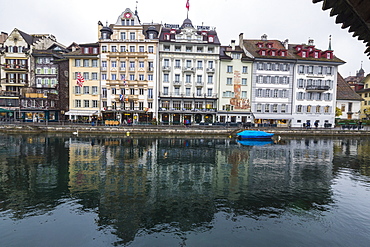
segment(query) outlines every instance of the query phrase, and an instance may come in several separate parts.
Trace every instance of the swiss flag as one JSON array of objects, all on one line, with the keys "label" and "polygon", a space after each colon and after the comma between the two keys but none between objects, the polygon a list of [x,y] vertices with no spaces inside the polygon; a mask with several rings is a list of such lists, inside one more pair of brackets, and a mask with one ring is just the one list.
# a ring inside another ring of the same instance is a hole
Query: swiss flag
[{"label": "swiss flag", "polygon": [[187,0],[186,7],[189,11],[190,6],[189,1],[190,0]]}]

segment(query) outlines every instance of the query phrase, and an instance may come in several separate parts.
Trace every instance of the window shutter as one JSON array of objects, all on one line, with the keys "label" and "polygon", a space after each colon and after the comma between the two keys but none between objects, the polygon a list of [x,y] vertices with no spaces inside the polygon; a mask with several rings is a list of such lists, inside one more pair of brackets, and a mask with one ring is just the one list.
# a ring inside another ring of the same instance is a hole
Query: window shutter
[{"label": "window shutter", "polygon": [[265,75],[263,78],[263,83],[266,83],[267,81],[267,77]]},{"label": "window shutter", "polygon": [[279,64],[280,70],[281,71],[283,71],[283,64]]},{"label": "window shutter", "polygon": [[283,77],[280,77],[279,79],[279,83],[282,84],[283,82]]}]

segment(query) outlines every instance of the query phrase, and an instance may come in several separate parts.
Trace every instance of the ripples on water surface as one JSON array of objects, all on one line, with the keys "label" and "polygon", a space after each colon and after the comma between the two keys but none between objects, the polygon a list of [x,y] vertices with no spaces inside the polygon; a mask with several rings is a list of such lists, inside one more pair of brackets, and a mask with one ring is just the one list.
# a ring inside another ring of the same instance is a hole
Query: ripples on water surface
[{"label": "ripples on water surface", "polygon": [[0,135],[0,246],[367,246],[370,241],[370,207],[370,141],[363,139],[320,139],[306,138],[286,139],[279,143],[241,143],[228,139],[151,138],[89,137],[9,135]]}]

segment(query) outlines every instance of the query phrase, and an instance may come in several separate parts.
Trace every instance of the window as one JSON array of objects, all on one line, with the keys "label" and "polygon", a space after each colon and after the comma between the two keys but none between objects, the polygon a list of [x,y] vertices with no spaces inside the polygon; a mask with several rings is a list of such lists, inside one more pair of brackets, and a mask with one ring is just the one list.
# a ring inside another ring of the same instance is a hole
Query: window
[{"label": "window", "polygon": [[144,80],[144,74],[139,74],[139,80],[142,81]]},{"label": "window", "polygon": [[186,66],[187,68],[191,68],[192,66],[192,61],[190,60],[186,60]]},{"label": "window", "polygon": [[259,70],[263,70],[263,64],[262,63],[258,63],[257,66],[258,71]]},{"label": "window", "polygon": [[168,87],[164,87],[163,90],[163,95],[168,95]]},{"label": "window", "polygon": [[102,52],[107,52],[107,46],[102,46]]},{"label": "window", "polygon": [[129,76],[129,80],[135,80],[135,74],[130,74]]},{"label": "window", "polygon": [[232,78],[227,78],[226,84],[228,85],[232,85]]},{"label": "window", "polygon": [[151,99],[153,98],[153,89],[148,89],[148,98]]},{"label": "window", "polygon": [[117,80],[117,75],[115,74],[111,74],[111,79],[113,80]]},{"label": "window", "polygon": [[124,61],[120,61],[120,68],[123,69],[126,67],[126,62]]},{"label": "window", "polygon": [[89,67],[89,60],[88,59],[84,59],[83,62],[83,66],[85,67]]},{"label": "window", "polygon": [[327,70],[327,75],[331,75],[332,73],[332,67],[328,67]]},{"label": "window", "polygon": [[262,97],[262,89],[257,89],[257,97]]},{"label": "window", "polygon": [[112,48],[112,50],[111,48],[112,52],[117,52],[117,47],[115,46],[110,47]]},{"label": "window", "polygon": [[208,61],[208,68],[211,69],[213,68],[213,61]]},{"label": "window", "polygon": [[203,61],[197,61],[197,69],[203,69]]},{"label": "window", "polygon": [[241,94],[242,99],[243,98],[247,98],[247,91],[242,91]]},{"label": "window", "polygon": [[243,74],[248,73],[248,67],[247,66],[243,66],[242,69],[242,73],[245,73]]},{"label": "window", "polygon": [[149,53],[153,53],[154,51],[154,47],[152,46],[148,46],[148,51]]},{"label": "window", "polygon": [[148,81],[153,81],[153,75],[152,74],[148,74]]},{"label": "window", "polygon": [[278,97],[278,89],[274,89],[273,93],[273,97],[276,98]]},{"label": "window", "polygon": [[170,46],[164,46],[164,51],[170,51]]},{"label": "window", "polygon": [[324,108],[324,112],[327,113],[329,113],[330,109],[330,107],[329,106],[325,106]]},{"label": "window", "polygon": [[175,46],[175,51],[181,51],[181,46]]},{"label": "window", "polygon": [[81,100],[75,100],[75,106],[76,108],[80,108],[81,106]]},{"label": "window", "polygon": [[322,66],[318,66],[318,74],[322,74],[323,72],[323,67]]},{"label": "window", "polygon": [[192,47],[191,46],[187,46],[186,48],[186,52],[192,52]]},{"label": "window", "polygon": [[101,78],[102,76],[102,80],[107,80],[107,74],[103,73],[105,74],[102,74]]},{"label": "window", "polygon": [[233,66],[227,66],[227,73],[232,73],[233,71]]},{"label": "window", "polygon": [[144,95],[144,89],[143,88],[139,88],[139,95]]},{"label": "window", "polygon": [[281,107],[281,112],[284,113],[286,112],[286,104],[282,104]]},{"label": "window", "polygon": [[96,72],[92,72],[92,80],[98,80],[98,74]]},{"label": "window", "polygon": [[92,100],[92,106],[93,108],[97,108],[98,106],[98,101],[96,100]]},{"label": "window", "polygon": [[180,74],[175,74],[175,82],[180,82]]},{"label": "window", "polygon": [[80,67],[81,65],[81,60],[79,59],[75,59],[75,67]]},{"label": "window", "polygon": [[93,61],[92,59],[92,67],[98,67],[98,60],[94,59]]},{"label": "window", "polygon": [[197,75],[197,83],[202,83],[202,75]]},{"label": "window", "polygon": [[144,68],[144,61],[139,61],[139,68]]},{"label": "window", "polygon": [[312,108],[311,105],[308,105],[306,109],[307,114],[308,113],[311,113]]},{"label": "window", "polygon": [[89,104],[89,100],[84,100],[84,106],[85,108],[89,108],[90,107]]},{"label": "window", "polygon": [[103,98],[107,98],[107,89],[106,88],[102,88],[102,96]]},{"label": "window", "polygon": [[130,51],[131,52],[135,52],[135,46],[131,46],[129,47]]},{"label": "window", "polygon": [[120,34],[121,40],[125,40],[126,38],[126,33],[125,32],[121,32]]},{"label": "window", "polygon": [[208,82],[208,84],[212,84],[213,82],[213,75],[209,75],[208,78],[207,84]]},{"label": "window", "polygon": [[299,65],[298,69],[298,73],[303,74],[304,72],[304,66],[303,65]]},{"label": "window", "polygon": [[144,52],[144,46],[139,46],[139,52]]},{"label": "window", "polygon": [[313,66],[308,66],[308,74],[313,74]]},{"label": "window", "polygon": [[272,107],[272,111],[276,113],[278,108],[278,105],[277,104],[273,104]]},{"label": "window", "polygon": [[257,104],[256,110],[258,111],[256,112],[261,112],[262,110],[262,106],[259,102],[259,104]]},{"label": "window", "polygon": [[265,93],[265,97],[270,97],[271,96],[270,93],[270,89],[266,89]]},{"label": "window", "polygon": [[169,59],[164,59],[164,67],[169,67]]},{"label": "window", "polygon": [[130,67],[130,69],[131,71],[135,69],[135,62],[134,61],[130,61],[130,65],[129,63]]},{"label": "window", "polygon": [[214,48],[209,47],[208,49],[208,53],[214,53]]},{"label": "window", "polygon": [[93,95],[97,95],[98,93],[98,87],[96,86],[92,86],[92,93]]},{"label": "window", "polygon": [[190,88],[186,88],[186,96],[190,96],[191,89]]},{"label": "window", "polygon": [[242,85],[247,85],[247,78],[242,78]]},{"label": "window", "polygon": [[180,68],[180,60],[175,60],[175,68]]},{"label": "window", "polygon": [[321,109],[321,106],[317,105],[319,106],[316,106],[316,113],[320,113]]},{"label": "window", "polygon": [[135,32],[130,32],[130,40],[135,40]]},{"label": "window", "polygon": [[213,91],[212,88],[208,88],[207,91],[207,96],[212,96]]},{"label": "window", "polygon": [[81,87],[77,86],[75,86],[75,94],[81,94]]},{"label": "window", "polygon": [[163,77],[163,82],[169,82],[169,74],[164,74]]},{"label": "window", "polygon": [[202,53],[203,51],[203,47],[197,47],[197,51],[198,53]]},{"label": "window", "polygon": [[191,75],[186,75],[185,77],[186,83],[191,83]]},{"label": "window", "polygon": [[302,105],[298,105],[297,107],[297,111],[298,113],[302,113]]},{"label": "window", "polygon": [[175,96],[179,96],[180,95],[179,91],[179,87],[175,87],[174,90],[174,92]]},{"label": "window", "polygon": [[201,88],[197,88],[196,93],[197,96],[201,96],[202,92],[202,89]]},{"label": "window", "polygon": [[304,80],[302,79],[298,79],[298,88],[303,88],[304,86],[304,82],[303,84]]},{"label": "window", "polygon": [[264,111],[266,112],[270,112],[270,104],[265,104],[265,108]]},{"label": "window", "polygon": [[83,78],[86,80],[89,80],[89,73],[88,72],[84,72],[83,74]]},{"label": "window", "polygon": [[117,62],[115,61],[111,61],[111,67],[114,67],[112,68],[117,67]]},{"label": "window", "polygon": [[126,52],[126,46],[120,46],[120,52]]}]

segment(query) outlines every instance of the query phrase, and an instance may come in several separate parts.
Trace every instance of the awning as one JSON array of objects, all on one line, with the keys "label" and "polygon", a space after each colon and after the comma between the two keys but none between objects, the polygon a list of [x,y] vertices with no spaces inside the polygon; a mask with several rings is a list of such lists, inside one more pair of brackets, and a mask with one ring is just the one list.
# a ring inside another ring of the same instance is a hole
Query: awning
[{"label": "awning", "polygon": [[293,119],[293,116],[292,115],[284,114],[275,115],[265,114],[253,114],[255,119]]},{"label": "awning", "polygon": [[0,108],[0,113],[4,113],[5,111],[5,113],[12,112],[14,111],[8,110],[9,109]]},{"label": "awning", "polygon": [[71,110],[67,112],[66,111],[65,115],[69,115],[82,116],[91,116],[98,113],[98,111],[77,111]]}]

